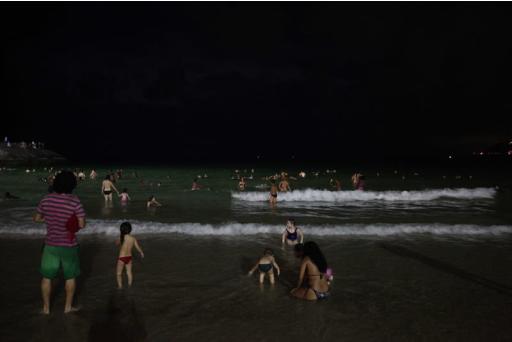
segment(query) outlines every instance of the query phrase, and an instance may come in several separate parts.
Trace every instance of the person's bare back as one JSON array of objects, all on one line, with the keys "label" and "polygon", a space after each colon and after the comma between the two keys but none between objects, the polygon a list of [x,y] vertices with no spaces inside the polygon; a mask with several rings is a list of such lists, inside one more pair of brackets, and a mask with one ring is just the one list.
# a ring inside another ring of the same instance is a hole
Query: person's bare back
[{"label": "person's bare back", "polygon": [[[127,234],[124,238],[124,242],[120,247],[119,257],[132,256],[132,251],[134,246],[137,250],[138,250],[142,257],[144,255],[135,237],[132,236]],[[120,244],[120,242],[118,239],[118,243]]]},{"label": "person's bare back", "polygon": [[118,287],[119,289],[123,289],[122,280],[122,272],[125,268],[128,280],[128,285],[131,286],[133,281],[132,268],[132,251],[134,246],[140,254],[142,258],[144,258],[144,254],[138,243],[136,238],[130,235],[132,228],[130,222],[123,222],[120,227],[121,235],[120,239],[116,241],[119,246],[120,244],[119,252],[119,256],[117,262],[116,271]]}]

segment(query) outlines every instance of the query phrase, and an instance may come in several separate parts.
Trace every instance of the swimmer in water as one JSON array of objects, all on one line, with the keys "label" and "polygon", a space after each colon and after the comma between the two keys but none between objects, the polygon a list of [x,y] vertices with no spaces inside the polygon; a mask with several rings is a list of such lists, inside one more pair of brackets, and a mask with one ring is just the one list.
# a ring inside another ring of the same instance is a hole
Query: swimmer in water
[{"label": "swimmer in water", "polygon": [[356,186],[356,190],[363,191],[364,191],[365,187],[365,179],[364,175],[360,174],[359,175],[358,180]]},{"label": "swimmer in water", "polygon": [[128,193],[127,187],[126,189],[125,187],[120,195],[119,194],[120,200],[122,205],[127,205],[128,203],[131,199]]},{"label": "swimmer in water", "polygon": [[283,177],[279,184],[279,191],[284,192],[291,191],[291,189],[286,177]]},{"label": "swimmer in water", "polygon": [[161,207],[162,205],[156,200],[155,196],[150,196],[148,199],[147,203],[147,207],[148,209],[150,208]]},{"label": "swimmer in water", "polygon": [[238,186],[240,191],[244,191],[246,187],[246,184],[244,176],[243,178],[242,176],[238,184]]},{"label": "swimmer in water", "polygon": [[304,239],[304,236],[302,230],[295,225],[295,220],[291,218],[289,219],[288,219],[286,227],[282,234],[282,244],[284,247],[285,241],[289,246],[293,245],[302,244]]},{"label": "swimmer in water", "polygon": [[6,192],[4,198],[10,200],[15,199],[13,200],[18,199],[20,198],[11,194],[9,193],[11,192]]},{"label": "swimmer in water", "polygon": [[340,191],[341,189],[341,182],[337,179],[335,179],[331,178],[330,181],[331,186],[337,191]]},{"label": "swimmer in water", "polygon": [[77,179],[80,181],[82,181],[86,179],[86,176],[83,170],[80,170],[77,176]]},{"label": "swimmer in water", "polygon": [[270,284],[274,285],[275,282],[273,269],[275,268],[279,277],[280,273],[280,269],[273,256],[273,252],[269,247],[264,250],[263,256],[259,258],[257,262],[254,266],[249,272],[248,275],[251,276],[258,268],[259,272],[259,284],[264,284],[265,276],[268,275]]},{"label": "swimmer in water", "polygon": [[203,187],[198,183],[197,178],[193,180],[192,186],[191,190],[194,191],[199,190]]},{"label": "swimmer in water", "polygon": [[275,205],[277,202],[277,197],[278,189],[276,185],[274,180],[272,180],[271,183],[271,185],[269,199],[271,205]]},{"label": "swimmer in water", "polygon": [[118,290],[123,288],[122,276],[122,272],[125,267],[128,280],[128,286],[131,287],[133,281],[132,266],[132,249],[135,247],[140,254],[141,258],[144,258],[144,254],[143,251],[139,245],[137,239],[130,234],[132,230],[132,225],[128,222],[123,222],[120,227],[120,239],[115,242],[120,246],[119,255],[117,262],[116,273],[117,278]]},{"label": "swimmer in water", "polygon": [[105,179],[103,180],[102,185],[102,192],[104,196],[105,200],[105,202],[112,202],[112,192],[114,191],[119,195],[118,191],[114,185],[111,180],[111,176],[107,175]]},{"label": "swimmer in water", "polygon": [[357,188],[357,184],[359,179],[359,175],[361,175],[357,172],[353,174],[351,178],[351,182],[352,182],[354,188]]},{"label": "swimmer in water", "polygon": [[90,173],[89,177],[91,180],[95,180],[97,176],[97,174],[95,170],[96,169],[92,169]]}]

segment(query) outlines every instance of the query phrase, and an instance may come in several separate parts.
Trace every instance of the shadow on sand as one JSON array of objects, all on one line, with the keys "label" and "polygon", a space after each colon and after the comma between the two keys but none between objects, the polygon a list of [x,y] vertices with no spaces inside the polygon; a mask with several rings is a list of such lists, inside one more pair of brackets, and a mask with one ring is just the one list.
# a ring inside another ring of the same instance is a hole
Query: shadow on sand
[{"label": "shadow on sand", "polygon": [[81,273],[77,280],[77,286],[76,290],[75,297],[78,297],[84,287],[87,280],[92,274],[93,266],[94,259],[98,252],[98,245],[94,243],[89,243],[80,247],[80,263]]},{"label": "shadow on sand", "polygon": [[456,276],[460,278],[480,285],[504,295],[512,296],[512,287],[498,283],[484,277],[468,272],[442,261],[437,260],[401,246],[393,245],[385,243],[378,243],[378,247],[398,256],[413,259],[433,268],[440,271]]},{"label": "shadow on sand", "polygon": [[95,319],[92,323],[89,332],[88,341],[145,341],[147,337],[147,332],[143,321],[137,311],[135,301],[123,291],[118,291],[111,294],[106,311],[96,312]]}]

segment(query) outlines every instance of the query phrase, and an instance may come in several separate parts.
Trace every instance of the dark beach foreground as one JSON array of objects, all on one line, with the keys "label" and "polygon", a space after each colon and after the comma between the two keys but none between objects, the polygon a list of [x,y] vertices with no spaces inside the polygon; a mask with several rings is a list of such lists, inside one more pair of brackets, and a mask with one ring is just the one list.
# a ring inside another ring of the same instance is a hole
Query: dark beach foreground
[{"label": "dark beach foreground", "polygon": [[[512,238],[506,237],[472,240],[453,237],[435,238],[428,236],[377,239],[317,238],[336,276],[331,298],[323,302],[311,303],[292,299],[286,294],[296,282],[298,263],[291,252],[279,249],[274,237],[258,236],[250,238],[222,238],[167,235],[139,237],[147,259],[134,258],[135,281],[132,290],[115,290],[114,266],[117,254],[113,239],[109,237],[81,237],[82,274],[78,284],[77,303],[82,309],[77,314],[64,315],[62,311],[64,298],[62,282],[55,288],[51,314],[48,318],[38,313],[41,305],[38,268],[41,240],[0,238],[0,250],[2,261],[3,278],[1,283],[0,334],[2,341],[302,341],[387,341],[497,341],[512,340]],[[278,262],[283,272],[275,288],[259,288],[255,278],[248,278],[245,274],[265,246],[274,246]]]}]

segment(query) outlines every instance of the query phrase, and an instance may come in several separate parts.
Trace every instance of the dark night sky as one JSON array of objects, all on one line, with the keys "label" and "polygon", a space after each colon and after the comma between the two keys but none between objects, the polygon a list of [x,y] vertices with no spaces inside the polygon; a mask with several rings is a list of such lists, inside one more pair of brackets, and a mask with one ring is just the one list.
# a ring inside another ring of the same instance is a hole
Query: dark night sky
[{"label": "dark night sky", "polygon": [[107,4],[89,3],[64,5],[2,5],[0,9],[2,86],[2,133],[15,140],[36,138],[75,160],[155,161],[192,160],[236,160],[241,152],[252,159],[259,153],[270,159],[282,153],[302,159],[340,159],[369,154],[400,157],[440,155],[451,152],[464,153],[509,137],[511,120],[511,6],[480,4],[424,4],[316,3],[284,4],[277,3],[211,4]]}]

